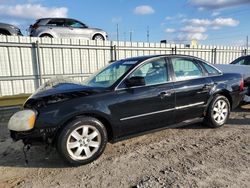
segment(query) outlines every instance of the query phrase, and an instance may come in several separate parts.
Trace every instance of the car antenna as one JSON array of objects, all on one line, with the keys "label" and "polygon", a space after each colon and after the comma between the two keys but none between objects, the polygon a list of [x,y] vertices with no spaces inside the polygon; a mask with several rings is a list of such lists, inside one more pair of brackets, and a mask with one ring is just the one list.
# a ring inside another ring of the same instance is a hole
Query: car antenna
[{"label": "car antenna", "polygon": [[27,144],[23,146],[23,151],[25,160],[25,164],[28,165],[28,162],[27,153],[30,149],[32,147],[28,144]]}]

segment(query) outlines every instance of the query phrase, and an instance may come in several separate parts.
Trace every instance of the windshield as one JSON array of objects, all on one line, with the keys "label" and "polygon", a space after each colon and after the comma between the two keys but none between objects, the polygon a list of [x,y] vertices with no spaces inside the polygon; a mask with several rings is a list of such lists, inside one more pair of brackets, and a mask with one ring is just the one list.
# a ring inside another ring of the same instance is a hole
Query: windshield
[{"label": "windshield", "polygon": [[121,60],[108,65],[96,73],[95,73],[87,79],[85,80],[84,84],[88,86],[97,87],[102,87],[107,88],[111,86],[119,79],[128,71],[130,70],[130,68],[138,61],[131,61]]}]

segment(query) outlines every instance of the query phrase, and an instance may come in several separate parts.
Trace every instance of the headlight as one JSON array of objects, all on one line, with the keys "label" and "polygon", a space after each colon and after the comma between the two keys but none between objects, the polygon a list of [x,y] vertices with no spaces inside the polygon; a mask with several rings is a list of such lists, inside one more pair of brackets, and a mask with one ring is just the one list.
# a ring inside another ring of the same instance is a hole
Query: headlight
[{"label": "headlight", "polygon": [[33,129],[35,124],[36,116],[36,112],[32,110],[23,110],[14,114],[10,119],[8,123],[8,128],[9,130],[18,131],[27,131]]}]

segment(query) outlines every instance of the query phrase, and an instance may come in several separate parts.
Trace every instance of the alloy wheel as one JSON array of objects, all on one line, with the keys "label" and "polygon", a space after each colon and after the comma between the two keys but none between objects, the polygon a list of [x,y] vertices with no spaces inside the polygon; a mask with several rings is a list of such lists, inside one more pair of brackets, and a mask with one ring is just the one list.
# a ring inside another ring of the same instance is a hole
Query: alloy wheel
[{"label": "alloy wheel", "polygon": [[229,110],[228,109],[228,103],[227,105],[226,101],[222,100],[218,100],[215,104],[213,110],[213,119],[219,124],[220,124],[224,123],[227,118]]},{"label": "alloy wheel", "polygon": [[83,160],[88,159],[95,154],[98,150],[101,144],[101,135],[99,131],[93,126],[89,125],[85,125],[81,126],[71,132],[67,140],[67,150],[71,157],[75,160]]},{"label": "alloy wheel", "polygon": [[103,41],[105,39],[100,35],[96,35],[94,38],[94,40]]}]

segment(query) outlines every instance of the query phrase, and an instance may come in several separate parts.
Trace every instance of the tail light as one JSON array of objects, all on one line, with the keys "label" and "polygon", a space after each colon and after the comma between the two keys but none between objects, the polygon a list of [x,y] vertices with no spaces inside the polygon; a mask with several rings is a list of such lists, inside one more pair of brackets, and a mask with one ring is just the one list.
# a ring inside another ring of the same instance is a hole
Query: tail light
[{"label": "tail light", "polygon": [[243,90],[244,88],[244,81],[242,77],[240,84],[240,89]]},{"label": "tail light", "polygon": [[39,28],[39,25],[38,24],[33,24],[35,25],[31,25],[32,30],[33,29],[35,29]]}]

